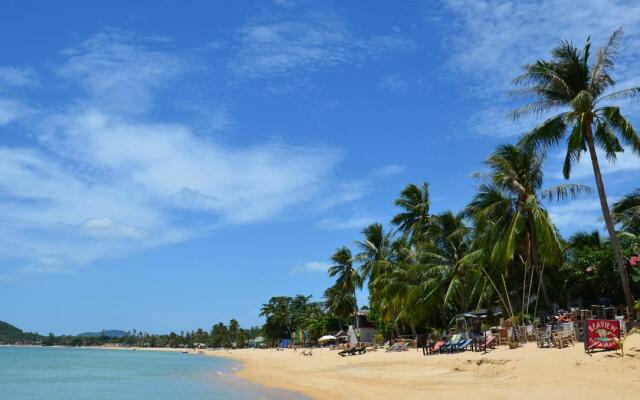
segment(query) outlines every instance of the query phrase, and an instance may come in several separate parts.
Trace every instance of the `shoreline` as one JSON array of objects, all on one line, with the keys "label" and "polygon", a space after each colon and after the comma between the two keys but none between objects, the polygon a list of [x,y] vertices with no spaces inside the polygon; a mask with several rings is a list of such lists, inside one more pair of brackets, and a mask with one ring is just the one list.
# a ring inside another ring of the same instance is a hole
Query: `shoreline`
[{"label": "shoreline", "polygon": [[[488,399],[601,398],[609,398],[614,392],[617,399],[636,399],[640,390],[640,334],[633,334],[625,340],[625,357],[618,352],[600,352],[589,355],[585,354],[581,343],[562,349],[539,349],[534,342],[513,350],[501,347],[486,353],[468,352],[427,356],[414,349],[400,353],[390,353],[380,350],[358,356],[338,357],[337,352],[326,349],[313,349],[313,355],[307,357],[290,349],[279,351],[272,349],[206,350],[203,355],[230,359],[241,363],[241,368],[233,373],[236,377],[267,388],[280,389],[314,399],[390,399],[399,400],[421,398],[428,394],[430,399],[445,399],[472,395],[476,399]],[[184,352],[184,349],[153,348],[126,348],[113,346],[95,348],[126,350]],[[192,349],[187,355],[196,355]]]},{"label": "shoreline", "polygon": [[613,392],[618,399],[636,399],[640,390],[640,335],[632,335],[627,340],[624,359],[619,353],[605,352],[586,355],[581,343],[564,349],[539,349],[534,342],[513,350],[502,347],[485,354],[469,352],[424,357],[421,351],[412,350],[400,353],[372,352],[359,356],[339,357],[335,351],[316,349],[310,358],[288,349],[284,351],[248,349],[225,352],[209,351],[207,355],[224,357],[241,361],[244,367],[236,372],[237,376],[258,384],[300,393],[313,399],[392,399],[397,400],[421,398],[427,393],[430,399],[445,399],[472,394],[475,399],[500,399],[583,398],[610,397]]}]

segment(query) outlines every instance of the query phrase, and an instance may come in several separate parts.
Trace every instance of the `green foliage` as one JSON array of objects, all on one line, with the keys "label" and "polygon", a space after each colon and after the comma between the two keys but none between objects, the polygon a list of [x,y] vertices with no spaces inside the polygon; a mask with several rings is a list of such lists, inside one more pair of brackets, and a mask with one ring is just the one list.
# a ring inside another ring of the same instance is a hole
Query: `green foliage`
[{"label": "green foliage", "polygon": [[[600,297],[609,297],[614,303],[624,302],[624,296],[620,289],[620,281],[611,246],[605,241],[601,241],[598,234],[595,232],[591,234],[578,233],[571,237],[566,252],[566,261],[556,276],[557,282],[562,284],[556,288],[558,295],[562,295],[565,301],[577,298],[582,298],[586,301],[594,302]],[[622,252],[626,259],[638,254],[640,249],[640,238],[628,237],[621,237]],[[637,266],[628,266],[628,271],[636,292],[640,287],[640,272]]]},{"label": "green foliage", "polygon": [[14,326],[6,322],[0,321],[0,343],[15,344],[13,343],[33,344],[37,343],[43,340],[45,338],[40,335],[33,333],[26,333]]},{"label": "green foliage", "polygon": [[[623,30],[619,29],[612,34],[607,45],[597,51],[595,58],[591,57],[591,43],[589,38],[583,49],[578,49],[570,41],[562,41],[551,53],[551,59],[538,61],[524,66],[524,72],[514,82],[522,87],[522,93],[532,98],[533,102],[516,110],[513,117],[533,114],[539,115],[555,110],[563,110],[558,114],[548,119],[520,139],[524,147],[543,152],[549,147],[557,145],[562,142],[566,143],[566,153],[563,172],[565,178],[569,179],[573,165],[579,162],[581,155],[587,151],[590,155],[598,192],[603,209],[603,217],[608,230],[621,283],[627,304],[632,306],[633,298],[612,217],[609,212],[606,193],[600,170],[596,147],[600,148],[609,161],[614,161],[623,148],[621,142],[627,144],[636,154],[640,154],[640,138],[630,121],[623,116],[619,107],[610,103],[622,99],[637,99],[640,95],[640,86],[611,92],[615,83],[612,74]],[[620,221],[625,224],[630,221],[624,216]]]}]

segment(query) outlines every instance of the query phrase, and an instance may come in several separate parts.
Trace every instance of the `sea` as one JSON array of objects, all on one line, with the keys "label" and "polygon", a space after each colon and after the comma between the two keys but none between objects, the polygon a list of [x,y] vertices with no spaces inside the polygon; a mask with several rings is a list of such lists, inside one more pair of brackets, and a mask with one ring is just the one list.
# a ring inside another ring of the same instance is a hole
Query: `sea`
[{"label": "sea", "polygon": [[170,352],[164,352],[78,348],[0,346],[0,399],[5,400],[208,400],[229,399],[299,400],[306,398],[294,393],[271,389],[252,384],[233,375],[242,365],[228,359]]}]

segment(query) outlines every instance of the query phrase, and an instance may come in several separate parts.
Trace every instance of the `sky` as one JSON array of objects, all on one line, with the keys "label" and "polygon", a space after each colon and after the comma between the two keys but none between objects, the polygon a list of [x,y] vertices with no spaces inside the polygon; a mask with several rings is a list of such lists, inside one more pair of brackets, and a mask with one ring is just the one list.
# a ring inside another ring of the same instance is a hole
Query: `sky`
[{"label": "sky", "polygon": [[[136,329],[156,333],[194,329],[235,318],[244,326],[260,324],[259,309],[271,296],[306,294],[318,299],[331,282],[326,273],[330,255],[341,245],[354,247],[363,227],[374,222],[387,223],[396,211],[392,202],[407,183],[430,182],[433,212],[462,209],[472,197],[478,184],[471,173],[483,170],[483,161],[498,144],[511,143],[541,120],[529,117],[515,122],[507,116],[522,101],[508,93],[523,64],[545,57],[562,38],[582,46],[588,36],[600,47],[618,26],[625,31],[615,76],[619,88],[640,84],[640,4],[617,1],[585,1],[576,9],[557,1],[300,1],[76,1],[46,2],[4,0],[0,17],[0,318],[30,332],[68,334],[101,329]],[[582,230],[602,229],[597,198],[590,197],[546,206],[564,236]],[[640,177],[640,159],[628,150],[614,164],[601,160],[610,202],[635,188]],[[550,150],[545,167],[547,187],[561,182],[561,148]],[[584,163],[574,168],[571,182],[594,185],[590,164]],[[638,103],[625,103],[622,110],[635,124],[640,124]]]}]

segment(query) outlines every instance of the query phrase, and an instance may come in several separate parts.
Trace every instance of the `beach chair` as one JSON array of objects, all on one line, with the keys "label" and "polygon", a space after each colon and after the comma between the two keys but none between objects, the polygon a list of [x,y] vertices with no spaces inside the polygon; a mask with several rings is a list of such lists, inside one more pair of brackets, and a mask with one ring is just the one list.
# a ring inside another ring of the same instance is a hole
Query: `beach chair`
[{"label": "beach chair", "polygon": [[362,345],[364,346],[357,347],[355,348],[353,354],[351,355],[358,355],[365,354],[367,350],[366,349],[366,345]]},{"label": "beach chair", "polygon": [[552,339],[554,346],[555,346],[561,349],[570,345],[568,344],[575,345],[572,337],[571,332],[567,331],[563,329],[564,330],[560,330],[552,332]]},{"label": "beach chair", "polygon": [[545,326],[538,329],[538,335],[537,340],[538,346],[542,348],[545,347],[550,347],[553,345],[552,338],[552,330],[553,326],[550,324],[546,324]]},{"label": "beach chair", "polygon": [[453,346],[452,348],[452,352],[465,351],[466,348],[472,345],[473,341],[473,339],[466,339],[462,338],[464,339],[459,343]]},{"label": "beach chair", "polygon": [[402,342],[398,342],[393,344],[386,349],[386,352],[399,352],[403,351],[407,349],[409,345],[409,343]]},{"label": "beach chair", "polygon": [[440,352],[442,347],[445,343],[444,341],[438,341],[436,342],[430,346],[425,346],[423,349],[423,355],[431,355]]},{"label": "beach chair", "polygon": [[477,351],[482,351],[487,352],[488,347],[489,348],[495,348],[496,336],[492,334],[488,334],[484,339],[477,343],[476,342],[476,347]]},{"label": "beach chair", "polygon": [[440,352],[453,352],[454,348],[465,340],[464,336],[461,334],[457,334],[453,336],[451,340],[444,345],[442,347],[442,351]]},{"label": "beach chair", "polygon": [[339,352],[338,353],[339,356],[344,357],[350,355],[352,355],[355,350],[355,348],[351,349],[346,349]]}]

